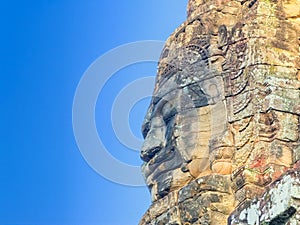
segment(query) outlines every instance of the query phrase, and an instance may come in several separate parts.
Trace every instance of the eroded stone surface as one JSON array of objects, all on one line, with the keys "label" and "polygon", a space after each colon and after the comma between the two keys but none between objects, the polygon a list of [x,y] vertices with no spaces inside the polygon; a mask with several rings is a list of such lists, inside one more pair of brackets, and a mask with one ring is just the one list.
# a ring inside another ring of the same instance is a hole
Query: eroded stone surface
[{"label": "eroded stone surface", "polygon": [[293,170],[288,172],[279,179],[266,188],[264,194],[260,197],[253,197],[253,199],[245,202],[238,207],[229,217],[228,222],[229,225],[274,225],[283,225],[287,224],[290,225],[299,224],[300,212],[300,172],[298,167],[298,170]]},{"label": "eroded stone surface", "polygon": [[[145,162],[142,167],[143,175],[151,193],[153,203],[139,224],[185,224],[227,224],[227,218],[236,207],[244,206],[257,197],[264,196],[275,185],[274,181],[283,177],[300,159],[299,119],[300,113],[300,0],[190,0],[188,6],[188,18],[168,39],[161,55],[153,97],[142,128],[145,141],[141,151],[141,157]],[[292,212],[293,208],[286,208],[287,213]]]}]

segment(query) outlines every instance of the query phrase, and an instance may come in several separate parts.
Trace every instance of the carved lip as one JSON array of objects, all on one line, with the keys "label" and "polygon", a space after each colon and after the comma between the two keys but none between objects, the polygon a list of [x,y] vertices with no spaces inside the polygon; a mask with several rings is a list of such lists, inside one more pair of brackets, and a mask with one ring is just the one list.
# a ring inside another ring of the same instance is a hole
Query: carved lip
[{"label": "carved lip", "polygon": [[158,164],[162,163],[166,161],[168,161],[172,158],[173,158],[175,150],[176,149],[172,146],[169,147],[160,149],[160,151],[152,158],[153,159],[149,161],[149,165]]},{"label": "carved lip", "polygon": [[149,176],[153,177],[157,177],[163,173],[178,167],[175,164],[169,168],[165,168],[164,170],[159,170],[158,168],[162,163],[170,161],[175,157],[176,153],[176,151],[174,147],[172,146],[168,148],[164,148],[148,162],[146,162],[146,166],[148,167],[149,171],[149,173],[145,174],[148,178]]},{"label": "carved lip", "polygon": [[153,148],[152,148],[145,150],[147,151],[142,152],[141,156],[142,160],[143,160],[148,163],[149,162],[162,150],[162,147],[158,146]]}]

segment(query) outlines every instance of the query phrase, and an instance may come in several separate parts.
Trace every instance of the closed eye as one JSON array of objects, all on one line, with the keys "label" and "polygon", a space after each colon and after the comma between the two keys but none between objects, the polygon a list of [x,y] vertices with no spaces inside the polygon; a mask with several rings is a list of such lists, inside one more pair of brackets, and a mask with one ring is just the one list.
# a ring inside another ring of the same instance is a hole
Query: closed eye
[{"label": "closed eye", "polygon": [[168,124],[175,116],[178,112],[177,111],[174,107],[172,110],[163,116],[163,117],[164,122],[167,126]]},{"label": "closed eye", "polygon": [[144,140],[146,138],[148,133],[150,130],[150,122],[147,122],[143,124],[142,127],[142,133]]}]

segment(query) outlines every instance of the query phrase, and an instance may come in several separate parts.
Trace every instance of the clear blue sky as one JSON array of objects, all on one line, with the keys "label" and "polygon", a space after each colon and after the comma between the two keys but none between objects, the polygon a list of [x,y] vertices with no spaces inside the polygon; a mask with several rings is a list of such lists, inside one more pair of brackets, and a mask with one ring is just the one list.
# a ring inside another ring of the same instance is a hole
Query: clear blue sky
[{"label": "clear blue sky", "polygon": [[[125,43],[143,40],[165,40],[185,18],[187,0],[116,1],[102,1],[38,0],[18,1],[3,1],[0,8],[1,39],[1,53],[0,66],[1,70],[0,93],[0,122],[1,126],[0,135],[0,225],[133,225],[137,223],[150,204],[150,195],[145,187],[137,188],[119,185],[106,180],[91,169],[80,154],[72,131],[72,103],[77,84],[85,71],[94,60],[109,50]],[[96,118],[99,130],[105,133],[103,143],[113,150],[112,154],[117,158],[132,165],[141,165],[139,154],[121,145],[115,137],[109,121],[111,107],[114,97],[127,84],[141,76],[154,75],[156,65],[152,63],[128,68],[115,75],[103,90],[102,100],[98,102]],[[139,136],[141,123],[146,111],[148,100],[143,100],[133,110],[129,122],[134,133]]]}]

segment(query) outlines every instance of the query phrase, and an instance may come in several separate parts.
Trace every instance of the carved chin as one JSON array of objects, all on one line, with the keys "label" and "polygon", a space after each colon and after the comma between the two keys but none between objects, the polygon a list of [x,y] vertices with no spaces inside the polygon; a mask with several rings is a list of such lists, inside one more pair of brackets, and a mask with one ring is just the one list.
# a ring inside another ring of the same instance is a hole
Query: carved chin
[{"label": "carved chin", "polygon": [[213,173],[215,173],[223,175],[227,175],[231,174],[232,170],[232,162],[228,160],[218,160],[213,163],[212,168]]}]

